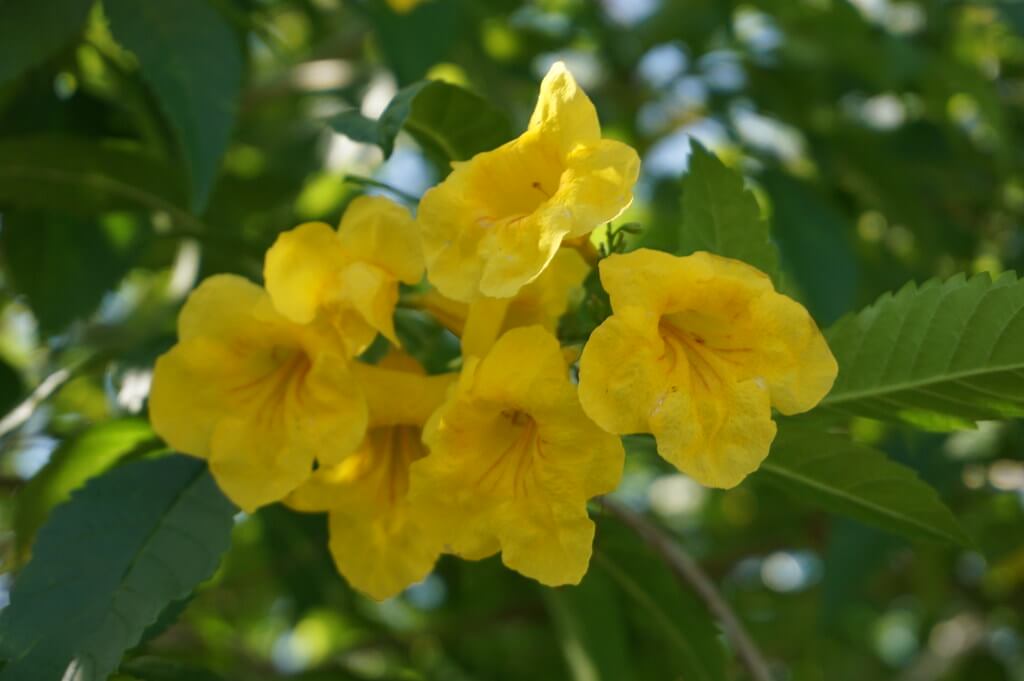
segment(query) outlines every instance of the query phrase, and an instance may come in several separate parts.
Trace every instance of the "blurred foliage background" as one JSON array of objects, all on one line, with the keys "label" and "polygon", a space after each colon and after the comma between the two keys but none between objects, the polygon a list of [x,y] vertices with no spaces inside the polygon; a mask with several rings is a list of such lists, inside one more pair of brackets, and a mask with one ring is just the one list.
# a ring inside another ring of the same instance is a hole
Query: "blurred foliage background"
[{"label": "blurred foliage background", "polygon": [[[145,421],[145,402],[154,358],[173,343],[175,312],[197,281],[215,272],[237,272],[259,281],[262,254],[279,232],[307,220],[337,221],[347,202],[380,181],[416,197],[446,172],[430,149],[402,133],[391,156],[335,132],[331,124],[346,110],[377,118],[399,89],[427,77],[462,85],[491,102],[520,130],[529,116],[540,76],[554,60],[563,58],[598,106],[605,132],[638,148],[645,164],[635,203],[625,218],[645,227],[636,242],[671,248],[692,137],[746,175],[772,225],[792,293],[806,304],[823,327],[909,280],[1024,267],[1024,1],[892,0],[427,0],[408,13],[376,0],[51,0],[47,3],[0,0],[0,413],[0,523],[7,589],[31,552],[35,532],[73,489],[104,470],[161,449]],[[697,600],[674,582],[662,564],[609,518],[599,517],[598,557],[582,587],[547,590],[503,568],[496,558],[473,564],[444,559],[433,577],[380,605],[354,594],[336,573],[325,550],[325,520],[274,507],[236,519],[230,549],[211,583],[167,611],[121,668],[120,679],[302,679],[599,680],[744,678]],[[914,542],[823,513],[764,483],[758,474],[731,492],[709,491],[667,468],[643,440],[629,441],[631,455],[619,497],[671,529],[714,578],[771,662],[777,679],[1024,680],[1024,427],[1013,421],[950,434],[926,433],[859,420],[854,434],[912,468],[939,490],[976,544],[972,550]],[[454,340],[412,313],[399,312],[399,334],[435,370],[452,358]]]}]

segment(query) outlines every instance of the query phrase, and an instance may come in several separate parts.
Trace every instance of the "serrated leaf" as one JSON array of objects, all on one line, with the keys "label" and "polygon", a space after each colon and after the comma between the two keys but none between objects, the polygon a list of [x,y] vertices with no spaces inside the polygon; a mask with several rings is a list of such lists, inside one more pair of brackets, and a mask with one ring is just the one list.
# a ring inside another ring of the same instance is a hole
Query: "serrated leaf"
[{"label": "serrated leaf", "polygon": [[22,563],[27,557],[36,533],[54,507],[68,499],[72,491],[78,488],[91,478],[107,469],[139,445],[154,437],[152,430],[144,420],[131,418],[104,422],[63,443],[53,454],[45,466],[27,482],[14,498],[13,523],[15,534],[15,555],[18,563]]},{"label": "serrated leaf", "polygon": [[768,224],[763,218],[755,197],[745,188],[743,176],[729,168],[695,140],[691,140],[691,151],[688,174],[683,178],[682,213],[677,254],[684,255],[697,251],[706,251],[746,262],[776,279],[778,267],[778,251],[770,240]]},{"label": "serrated leaf", "polygon": [[441,81],[420,81],[399,91],[377,121],[372,121],[355,112],[344,112],[330,121],[331,126],[337,131],[357,141],[377,144],[389,157],[393,150],[395,140],[400,130],[405,129],[441,167],[447,168],[451,161],[465,160],[480,152],[495,148],[512,137],[511,126],[503,113],[475,94],[463,88]]},{"label": "serrated leaf", "polygon": [[94,0],[50,0],[44,3],[33,0],[0,0],[0,86],[26,70],[40,63],[69,42],[82,29]]},{"label": "serrated leaf", "polygon": [[132,648],[169,603],[182,599],[212,574],[229,544],[235,509],[218,490],[204,463],[178,455],[124,465],[91,482],[56,510],[39,534],[31,561],[15,581],[9,606],[0,614],[0,655],[7,662],[0,672],[0,681],[60,681],[72,664],[77,681],[104,681],[117,667],[125,650]]},{"label": "serrated leaf", "polygon": [[21,207],[55,209],[90,217],[103,210],[134,208],[175,211],[185,204],[180,180],[173,171],[160,161],[143,153],[133,146],[64,135],[43,134],[0,140],[0,202]]},{"label": "serrated leaf", "polygon": [[626,624],[613,580],[600,570],[590,570],[579,585],[542,590],[545,604],[557,631],[567,665],[574,681],[627,681],[633,678]]},{"label": "serrated leaf", "polygon": [[645,678],[644,670],[651,672],[650,678],[682,678],[688,681],[723,681],[726,677],[726,661],[717,626],[705,607],[692,593],[683,589],[666,565],[632,532],[615,519],[602,518],[598,529],[592,570],[599,570],[614,582],[628,606],[623,611],[637,633],[631,638],[635,676]]},{"label": "serrated leaf", "polygon": [[114,38],[137,57],[143,78],[148,82],[178,138],[190,179],[192,205],[199,212],[205,206],[233,127],[243,72],[243,61],[238,39],[231,27],[211,5],[203,0],[104,0],[104,6]]},{"label": "serrated leaf", "polygon": [[798,498],[806,500],[830,512],[845,515],[887,531],[913,538],[968,546],[971,542],[950,510],[943,503],[934,489],[921,480],[913,470],[891,460],[882,452],[844,437],[789,423],[782,423],[768,459],[760,467],[759,477],[788,491]]},{"label": "serrated leaf", "polygon": [[840,368],[835,387],[822,403],[821,409],[891,421],[897,420],[935,431],[971,427],[976,420],[1024,417],[1024,283],[1008,272],[994,281],[986,273],[967,280],[962,274],[944,282],[934,280],[922,285],[909,284],[894,295],[886,294],[873,305],[843,319],[825,333]]}]

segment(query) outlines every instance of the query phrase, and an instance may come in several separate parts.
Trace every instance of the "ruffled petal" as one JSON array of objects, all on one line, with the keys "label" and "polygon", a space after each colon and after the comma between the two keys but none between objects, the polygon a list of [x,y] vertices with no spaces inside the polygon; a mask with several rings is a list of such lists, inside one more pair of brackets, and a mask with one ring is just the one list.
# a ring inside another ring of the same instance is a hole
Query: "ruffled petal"
[{"label": "ruffled petal", "polygon": [[341,286],[339,275],[346,262],[341,242],[333,229],[325,223],[306,223],[279,235],[273,246],[267,251],[264,267],[264,278],[267,291],[274,305],[281,314],[294,322],[304,324],[313,321],[321,307],[337,293]]},{"label": "ruffled petal", "polygon": [[590,99],[578,85],[564,63],[559,61],[552,65],[542,82],[537,103],[529,122],[529,129],[543,129],[545,135],[557,142],[557,147],[563,154],[567,154],[578,145],[592,143],[600,139],[600,126],[596,111]]},{"label": "ruffled petal", "polygon": [[363,196],[351,201],[344,214],[338,232],[338,237],[348,259],[372,264],[388,273],[397,280],[410,284],[417,284],[423,276],[424,261],[417,227],[408,209],[385,197],[377,196]]}]

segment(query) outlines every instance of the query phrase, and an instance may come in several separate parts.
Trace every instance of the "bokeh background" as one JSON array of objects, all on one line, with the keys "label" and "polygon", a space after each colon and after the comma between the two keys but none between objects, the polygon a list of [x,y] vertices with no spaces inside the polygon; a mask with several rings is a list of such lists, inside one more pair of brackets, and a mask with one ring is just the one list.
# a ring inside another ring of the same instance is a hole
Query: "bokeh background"
[{"label": "bokeh background", "polygon": [[[404,133],[391,157],[333,131],[333,117],[352,108],[376,118],[399,88],[427,77],[469,87],[508,114],[515,131],[526,125],[540,78],[554,60],[564,60],[596,103],[606,134],[636,146],[644,161],[636,202],[624,218],[645,228],[635,240],[671,249],[691,139],[698,140],[748,177],[781,249],[789,288],[824,326],[910,280],[1024,267],[1024,2],[933,0],[536,0],[429,0],[405,14],[378,0],[187,0],[134,25],[120,1],[57,0],[47,3],[0,2],[0,410],[0,539],[4,560],[0,602],[51,509],[84,481],[117,463],[161,448],[146,423],[145,404],[154,358],[173,343],[175,312],[197,281],[216,272],[237,272],[259,281],[262,254],[279,232],[310,219],[336,223],[348,201],[382,181],[416,197],[445,172]],[[977,544],[974,550],[914,543],[817,511],[753,477],[736,490],[710,491],[667,469],[643,440],[626,442],[631,454],[619,498],[659,519],[696,555],[748,626],[781,680],[838,681],[869,679],[998,681],[1024,678],[1024,427],[1014,421],[956,433],[922,433],[865,421],[855,423],[855,434],[912,467],[941,493]],[[325,520],[274,507],[237,520],[232,548],[213,581],[177,609],[181,617],[135,651],[194,665],[193,679],[272,679],[629,680],[743,678],[699,606],[642,547],[601,518],[597,547],[622,561],[597,564],[579,589],[546,590],[502,568],[496,558],[473,564],[444,559],[433,577],[381,605],[354,594],[334,571],[325,548]],[[456,341],[412,311],[399,312],[399,332],[432,368],[444,367],[457,351]],[[721,677],[684,672],[692,668],[724,669]]]}]

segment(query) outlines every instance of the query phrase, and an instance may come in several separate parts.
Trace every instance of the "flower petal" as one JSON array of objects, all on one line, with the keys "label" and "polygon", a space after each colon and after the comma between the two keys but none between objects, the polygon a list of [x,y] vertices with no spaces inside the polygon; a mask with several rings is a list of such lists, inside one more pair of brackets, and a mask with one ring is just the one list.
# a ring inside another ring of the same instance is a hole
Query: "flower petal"
[{"label": "flower petal", "polygon": [[264,267],[264,277],[266,288],[274,305],[281,314],[294,322],[304,324],[313,321],[321,307],[336,293],[340,286],[339,275],[346,262],[342,246],[337,233],[325,223],[305,223],[291,230],[281,233],[266,255]]},{"label": "flower petal", "polygon": [[591,143],[600,139],[600,128],[597,113],[588,96],[578,85],[564,63],[559,61],[552,65],[542,82],[537,103],[529,122],[529,129],[543,128],[544,134],[556,141],[561,153],[568,154],[576,145]]},{"label": "flower petal", "polygon": [[338,230],[338,237],[349,260],[365,262],[377,266],[398,280],[408,284],[416,284],[422,279],[424,268],[424,261],[417,227],[409,211],[392,200],[379,196],[364,196],[354,199],[347,207]]}]

